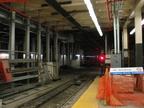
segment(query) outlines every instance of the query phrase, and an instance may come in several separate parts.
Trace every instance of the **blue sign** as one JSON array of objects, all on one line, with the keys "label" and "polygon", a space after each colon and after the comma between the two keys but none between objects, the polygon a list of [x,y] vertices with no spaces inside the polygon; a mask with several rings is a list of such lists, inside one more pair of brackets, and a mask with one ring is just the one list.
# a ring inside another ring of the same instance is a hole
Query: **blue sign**
[{"label": "blue sign", "polygon": [[143,68],[141,67],[126,67],[122,68],[110,68],[110,75],[125,75],[138,74],[144,74]]}]

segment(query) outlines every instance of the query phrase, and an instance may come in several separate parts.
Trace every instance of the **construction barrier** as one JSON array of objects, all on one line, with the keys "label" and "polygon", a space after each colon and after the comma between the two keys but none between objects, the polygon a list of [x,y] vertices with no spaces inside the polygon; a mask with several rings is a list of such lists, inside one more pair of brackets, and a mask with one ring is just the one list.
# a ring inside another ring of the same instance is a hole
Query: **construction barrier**
[{"label": "construction barrier", "polygon": [[137,75],[110,75],[110,67],[106,67],[106,71],[104,76],[101,77],[98,88],[98,92],[95,98],[104,99],[104,105],[117,106],[125,106],[129,104],[135,105],[136,106],[140,106],[144,105],[144,76],[143,74]]}]

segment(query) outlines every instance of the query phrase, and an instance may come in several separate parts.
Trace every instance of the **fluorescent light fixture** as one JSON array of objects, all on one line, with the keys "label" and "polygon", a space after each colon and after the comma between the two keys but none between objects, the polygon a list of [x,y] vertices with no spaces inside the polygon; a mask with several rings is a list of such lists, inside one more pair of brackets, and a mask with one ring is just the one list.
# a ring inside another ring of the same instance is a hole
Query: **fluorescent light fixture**
[{"label": "fluorescent light fixture", "polygon": [[[135,28],[130,32],[130,36],[131,35],[135,32]],[[141,21],[141,25],[143,25],[144,23],[144,19]]]},{"label": "fluorescent light fixture", "polygon": [[142,25],[144,24],[144,18],[141,22],[141,26]]},{"label": "fluorescent light fixture", "polygon": [[84,0],[85,3],[88,9],[90,15],[98,31],[101,37],[103,34],[99,24],[96,16],[91,2],[90,0]]},{"label": "fluorescent light fixture", "polygon": [[130,32],[130,36],[131,35],[135,32],[135,28]]},{"label": "fluorescent light fixture", "polygon": [[80,56],[80,54],[76,54],[76,56]]},{"label": "fluorescent light fixture", "polygon": [[0,53],[0,59],[8,59],[9,58],[9,54],[5,53]]}]

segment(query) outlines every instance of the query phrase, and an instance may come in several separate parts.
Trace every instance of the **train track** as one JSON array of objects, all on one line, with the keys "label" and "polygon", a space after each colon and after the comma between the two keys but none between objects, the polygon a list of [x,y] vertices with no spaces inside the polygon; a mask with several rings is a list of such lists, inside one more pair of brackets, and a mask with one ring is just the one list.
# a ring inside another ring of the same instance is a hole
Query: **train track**
[{"label": "train track", "polygon": [[50,91],[38,97],[23,104],[18,107],[19,108],[41,108],[41,106],[45,105],[47,103],[50,105],[49,103],[53,103],[51,107],[48,108],[59,108],[64,107],[69,100],[79,91],[87,84],[90,84],[96,76],[96,73],[95,75],[91,72],[93,69],[93,68],[89,70],[73,79],[65,83]]}]

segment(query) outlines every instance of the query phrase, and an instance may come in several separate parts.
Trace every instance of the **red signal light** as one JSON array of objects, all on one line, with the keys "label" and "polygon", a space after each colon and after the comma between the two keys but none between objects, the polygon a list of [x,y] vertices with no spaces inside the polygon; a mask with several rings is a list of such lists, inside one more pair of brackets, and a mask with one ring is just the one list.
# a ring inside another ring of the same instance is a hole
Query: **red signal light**
[{"label": "red signal light", "polygon": [[103,60],[104,60],[104,57],[101,56],[100,59]]},{"label": "red signal light", "polygon": [[100,55],[100,57],[99,55],[100,61],[104,61],[105,59],[104,55]]}]

